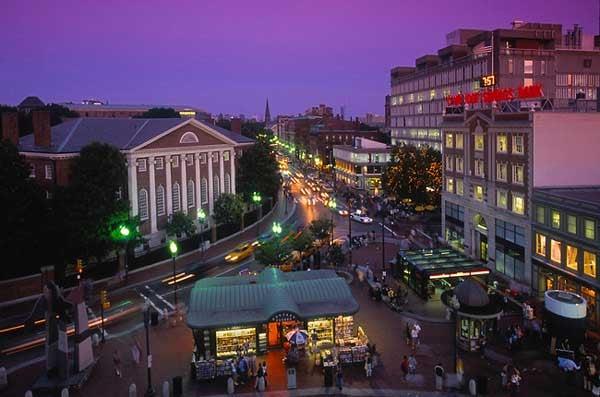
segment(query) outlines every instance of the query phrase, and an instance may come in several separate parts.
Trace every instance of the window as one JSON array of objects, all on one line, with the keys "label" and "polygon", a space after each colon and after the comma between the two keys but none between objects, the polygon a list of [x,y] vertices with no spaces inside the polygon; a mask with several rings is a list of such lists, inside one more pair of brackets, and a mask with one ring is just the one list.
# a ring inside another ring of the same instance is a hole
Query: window
[{"label": "window", "polygon": [[229,173],[225,173],[224,178],[224,189],[225,193],[231,193],[231,178]]},{"label": "window", "polygon": [[463,180],[461,179],[456,179],[456,194],[461,196],[464,195],[464,187]]},{"label": "window", "polygon": [[451,133],[446,133],[445,147],[450,148],[454,147],[453,146],[453,134]]},{"label": "window", "polygon": [[200,163],[202,164],[206,164],[207,162],[207,155],[206,153],[202,153],[201,155],[200,153]]},{"label": "window", "polygon": [[230,157],[230,153],[229,151],[225,151],[224,153],[223,151],[223,160],[225,161],[229,161]]},{"label": "window", "polygon": [[577,234],[577,220],[576,216],[572,215],[567,215],[567,231],[572,234]]},{"label": "window", "polygon": [[509,222],[505,222],[496,218],[496,237],[513,243],[519,246],[524,248],[525,244],[525,232],[524,228],[513,224]]},{"label": "window", "polygon": [[498,136],[497,134],[497,152],[500,153],[506,153],[508,149],[507,147],[508,145],[508,139],[507,135],[503,134],[499,134]]},{"label": "window", "polygon": [[183,134],[180,140],[180,143],[185,143],[183,144],[190,143],[197,143],[199,142],[198,138],[196,134],[190,131],[188,131]]},{"label": "window", "polygon": [[36,172],[35,165],[32,164],[30,167],[30,172],[29,177],[31,178],[35,178],[36,176]]},{"label": "window", "polygon": [[527,87],[533,85],[533,79],[528,77],[527,77],[523,79],[523,86]]},{"label": "window", "polygon": [[476,159],[474,160],[475,170],[475,175],[480,177],[484,177],[484,160],[480,159]]},{"label": "window", "polygon": [[483,186],[479,185],[474,185],[474,198],[479,201],[483,201],[484,197],[484,191]]},{"label": "window", "polygon": [[541,206],[537,206],[536,209],[536,219],[538,223],[544,224],[545,222],[545,207]]},{"label": "window", "polygon": [[206,178],[202,178],[201,181],[201,189],[200,193],[201,197],[201,204],[205,204],[208,203],[208,185],[207,180]]},{"label": "window", "polygon": [[188,208],[194,207],[195,203],[195,185],[193,181],[189,180],[187,184],[187,202]]},{"label": "window", "polygon": [[533,74],[533,60],[524,59],[524,73],[527,74]]},{"label": "window", "polygon": [[141,189],[138,193],[138,209],[140,220],[146,220],[149,218],[148,213],[148,194],[147,190],[143,189]]},{"label": "window", "polygon": [[454,204],[448,201],[445,201],[445,208],[446,212],[445,213],[446,217],[452,218],[453,219],[459,222],[464,223],[464,207],[460,206],[461,205]]},{"label": "window", "polygon": [[156,198],[157,216],[161,216],[165,214],[165,191],[163,186],[159,184],[156,190]]},{"label": "window", "polygon": [[535,246],[536,254],[540,255],[541,256],[546,256],[546,236],[538,233],[536,233],[536,239]]},{"label": "window", "polygon": [[517,165],[513,165],[513,171],[512,180],[513,184],[523,185],[524,183],[524,166],[519,164],[515,164]]},{"label": "window", "polygon": [[508,58],[510,59],[507,59],[507,70],[508,74],[513,74],[514,72],[514,62],[512,58]]},{"label": "window", "polygon": [[573,270],[578,271],[578,249],[575,247],[568,245],[567,246],[567,251],[566,264],[569,269]]},{"label": "window", "polygon": [[219,161],[219,153],[217,152],[213,152],[211,156],[212,156],[212,162],[215,163]]},{"label": "window", "polygon": [[173,168],[177,168],[179,165],[179,156],[175,155],[176,156],[172,156],[171,159],[172,166]]},{"label": "window", "polygon": [[524,154],[523,135],[514,135],[513,138],[513,143],[512,152],[515,154]]},{"label": "window", "polygon": [[545,74],[546,76],[546,62],[545,60],[541,60],[540,63],[540,75],[544,76]]},{"label": "window", "polygon": [[552,262],[561,263],[561,259],[562,243],[559,241],[551,239],[550,250],[550,254]]},{"label": "window", "polygon": [[46,164],[44,168],[45,172],[45,179],[50,180],[54,179],[53,178],[53,168],[51,164]]},{"label": "window", "polygon": [[523,215],[525,212],[525,206],[524,197],[521,195],[513,193],[512,196],[512,211],[515,213]]},{"label": "window", "polygon": [[561,220],[561,216],[559,211],[555,210],[552,210],[551,213],[551,223],[552,227],[556,229],[560,229]]},{"label": "window", "polygon": [[506,182],[507,180],[507,163],[497,163],[496,172],[497,173],[496,178],[497,180]]},{"label": "window", "polygon": [[454,158],[450,155],[447,155],[445,159],[445,169],[448,171],[453,171]]},{"label": "window", "polygon": [[219,177],[215,175],[213,178],[213,196],[215,199],[219,197],[220,195],[220,184]]},{"label": "window", "polygon": [[503,190],[497,190],[497,198],[496,196],[497,202],[497,206],[500,208],[506,209],[507,208],[507,204],[508,196],[507,191]]},{"label": "window", "polygon": [[155,160],[155,169],[159,170],[164,168],[164,158],[162,157],[156,157]]},{"label": "window", "polygon": [[138,167],[138,171],[143,172],[145,172],[147,169],[147,163],[146,159],[141,159],[137,161]]},{"label": "window", "polygon": [[455,147],[458,149],[463,149],[463,134],[461,133],[457,133],[455,139]]},{"label": "window", "polygon": [[464,173],[464,161],[462,156],[457,156],[456,159],[456,172],[462,173],[463,171]]},{"label": "window", "polygon": [[484,137],[482,134],[478,134],[474,136],[474,142],[475,150],[478,151],[483,151],[484,149]]},{"label": "window", "polygon": [[454,179],[452,178],[447,178],[446,183],[446,191],[451,193],[454,192]]},{"label": "window", "polygon": [[596,267],[596,255],[593,253],[586,251],[584,251],[583,258],[583,272],[587,275],[595,278],[597,274]]},{"label": "window", "polygon": [[585,219],[584,222],[584,234],[587,239],[592,239],[593,241],[596,237],[596,222],[593,220],[589,219]]},{"label": "window", "polygon": [[180,186],[177,182],[173,184],[172,191],[172,206],[173,212],[177,212],[181,211],[181,201],[180,190]]},{"label": "window", "polygon": [[192,166],[193,164],[193,155],[191,154],[189,154],[185,156],[185,161],[187,166]]}]

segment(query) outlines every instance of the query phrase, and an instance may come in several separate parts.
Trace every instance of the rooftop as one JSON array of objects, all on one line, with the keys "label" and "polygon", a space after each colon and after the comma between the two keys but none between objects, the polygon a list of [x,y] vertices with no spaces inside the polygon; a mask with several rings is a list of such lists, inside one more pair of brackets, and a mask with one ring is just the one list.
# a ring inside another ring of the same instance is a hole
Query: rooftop
[{"label": "rooftop", "polygon": [[195,111],[199,113],[207,113],[205,110],[195,107],[187,105],[178,105],[134,104],[122,104],[100,103],[80,103],[66,102],[60,104],[72,110],[77,111],[117,110],[126,111],[146,111],[152,108],[172,108],[176,111]]},{"label": "rooftop", "polygon": [[563,199],[600,206],[600,186],[582,186],[580,187],[556,187],[536,188],[534,192],[539,192],[544,194],[553,196],[559,199]]}]

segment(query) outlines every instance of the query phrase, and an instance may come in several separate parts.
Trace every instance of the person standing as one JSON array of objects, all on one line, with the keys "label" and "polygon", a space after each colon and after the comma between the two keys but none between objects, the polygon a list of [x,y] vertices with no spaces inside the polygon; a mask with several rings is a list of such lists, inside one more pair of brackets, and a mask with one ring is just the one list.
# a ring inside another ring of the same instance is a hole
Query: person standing
[{"label": "person standing", "polygon": [[409,373],[412,374],[416,374],[417,362],[416,358],[411,354],[409,357],[408,361],[408,365]]},{"label": "person standing", "polygon": [[419,336],[421,329],[422,328],[416,322],[413,326],[411,330],[412,348],[413,352],[416,351],[417,346],[419,343]]},{"label": "person standing", "polygon": [[336,385],[341,392],[343,388],[343,374],[341,365],[338,365],[336,373]]},{"label": "person standing", "polygon": [[408,321],[406,324],[405,332],[406,342],[407,347],[409,344],[410,346],[411,336],[411,327]]},{"label": "person standing", "polygon": [[407,379],[407,375],[409,370],[409,366],[408,359],[406,355],[404,355],[401,364],[401,368],[403,375],[403,380],[405,380]]},{"label": "person standing", "polygon": [[313,354],[316,354],[317,350],[318,335],[316,329],[313,329],[311,335],[311,349]]},{"label": "person standing", "polygon": [[261,364],[260,363],[257,372],[257,374],[255,384],[255,389],[260,392],[264,391],[265,389],[265,385],[264,372]]},{"label": "person standing", "polygon": [[263,374],[264,378],[265,388],[267,387],[267,365],[266,361],[263,361],[262,366],[263,370]]},{"label": "person standing", "polygon": [[113,353],[113,362],[116,376],[121,377],[122,377],[121,366],[121,360],[120,355],[118,350],[115,350]]},{"label": "person standing", "polygon": [[365,366],[364,366],[366,374],[366,377],[369,378],[372,376],[372,366],[373,368],[372,358],[370,353],[367,353],[365,361]]},{"label": "person standing", "polygon": [[131,348],[132,358],[135,365],[135,366],[139,366],[140,362],[141,350],[139,343],[135,336],[132,339],[131,345],[130,350]]},{"label": "person standing", "polygon": [[437,391],[442,391],[444,386],[445,372],[445,371],[441,363],[439,363],[434,367],[435,381],[435,387]]}]

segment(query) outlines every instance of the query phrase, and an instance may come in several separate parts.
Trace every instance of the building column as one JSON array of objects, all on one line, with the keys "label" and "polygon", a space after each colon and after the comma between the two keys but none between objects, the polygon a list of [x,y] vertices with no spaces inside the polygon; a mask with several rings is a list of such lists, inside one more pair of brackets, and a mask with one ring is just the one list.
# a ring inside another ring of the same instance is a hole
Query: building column
[{"label": "building column", "polygon": [[137,170],[136,159],[129,156],[127,165],[128,167],[128,195],[131,207],[130,212],[133,217],[138,215],[138,209],[137,174]]},{"label": "building column", "polygon": [[[196,153],[195,155],[194,153],[195,176],[195,186],[196,204],[196,208],[197,210],[201,208],[202,204],[201,200],[200,169],[200,158],[201,154]],[[197,214],[194,214],[195,219],[197,220]]]},{"label": "building column", "polygon": [[230,183],[231,189],[231,193],[234,194],[236,193],[235,182],[236,178],[235,173],[235,156],[236,152],[233,148],[230,152],[230,179],[231,177]]},{"label": "building column", "polygon": [[212,159],[213,152],[208,152],[208,184],[207,182],[208,188],[208,199],[209,211],[209,215],[212,215],[214,212],[213,188],[213,157]]},{"label": "building column", "polygon": [[154,157],[149,157],[149,186],[150,190],[149,195],[149,201],[150,219],[151,233],[157,232],[157,222],[156,199],[155,172]]},{"label": "building column", "polygon": [[166,203],[167,216],[170,217],[172,214],[172,178],[171,171],[172,173],[171,162],[171,158],[168,154],[166,157],[165,155],[166,173],[166,195],[165,199]]},{"label": "building column", "polygon": [[220,186],[219,191],[222,193],[220,194],[225,193],[224,186],[224,168],[223,151],[221,150],[217,153],[219,153],[219,184]]},{"label": "building column", "polygon": [[183,155],[180,160],[181,174],[181,186],[180,191],[182,207],[182,212],[186,215],[188,210],[187,195],[187,181],[186,170],[187,166],[186,161],[187,155]]}]

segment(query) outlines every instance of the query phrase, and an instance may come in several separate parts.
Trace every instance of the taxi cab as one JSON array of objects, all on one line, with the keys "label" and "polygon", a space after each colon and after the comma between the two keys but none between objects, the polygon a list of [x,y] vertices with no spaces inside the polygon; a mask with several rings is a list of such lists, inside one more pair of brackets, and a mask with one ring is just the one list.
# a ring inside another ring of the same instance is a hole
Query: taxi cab
[{"label": "taxi cab", "polygon": [[249,243],[244,243],[239,245],[232,251],[224,258],[226,262],[230,263],[234,263],[242,260],[251,256],[255,250],[255,246]]}]

